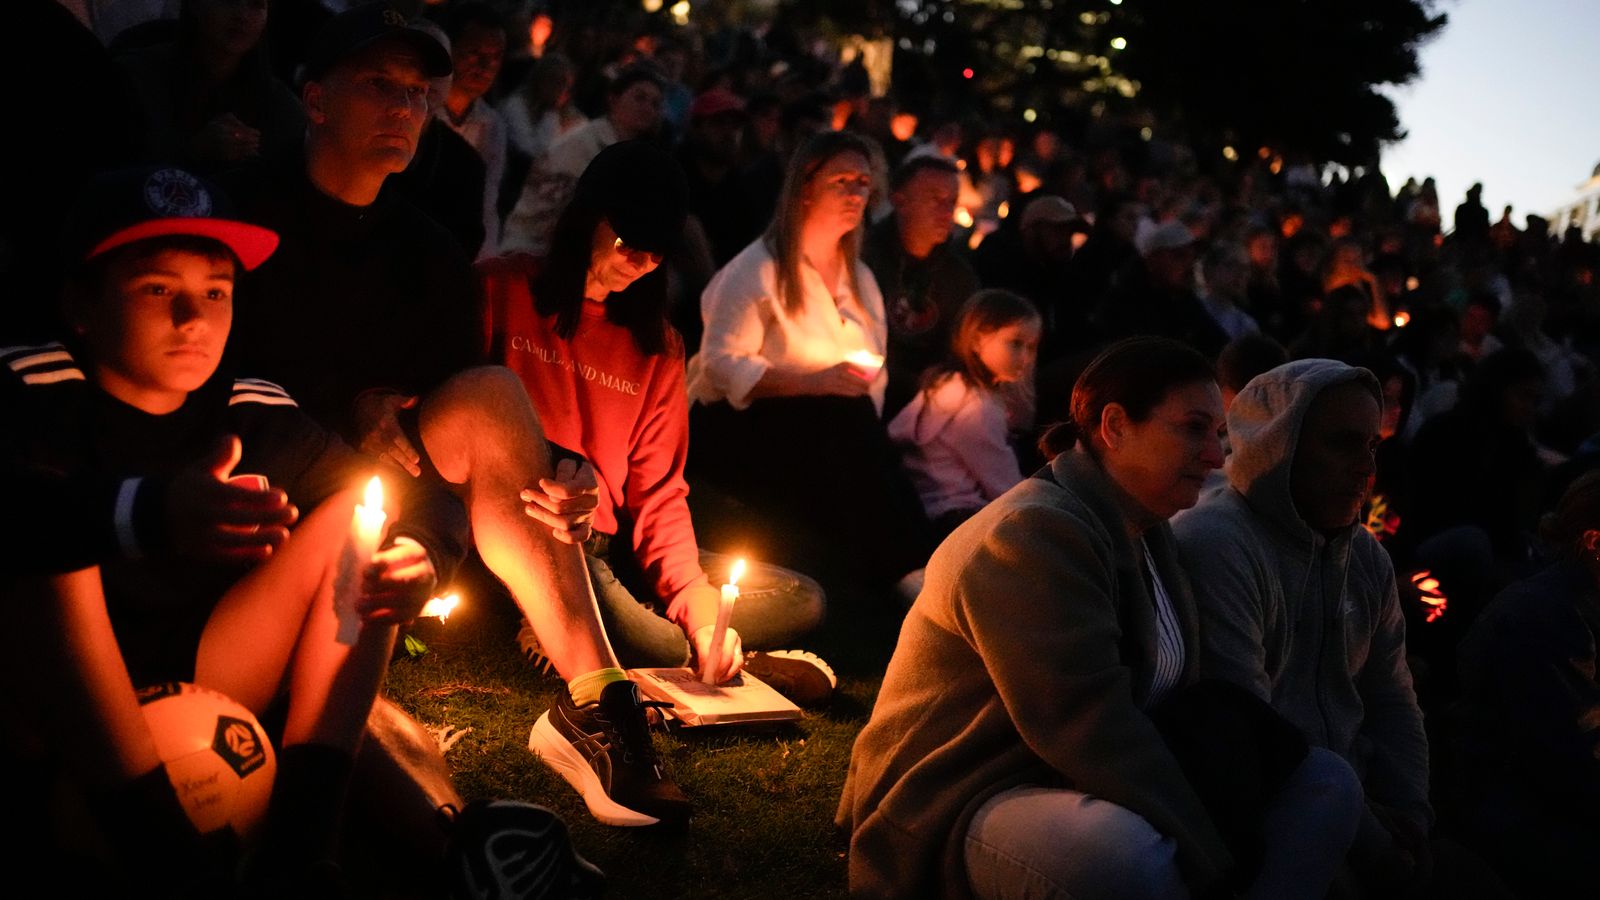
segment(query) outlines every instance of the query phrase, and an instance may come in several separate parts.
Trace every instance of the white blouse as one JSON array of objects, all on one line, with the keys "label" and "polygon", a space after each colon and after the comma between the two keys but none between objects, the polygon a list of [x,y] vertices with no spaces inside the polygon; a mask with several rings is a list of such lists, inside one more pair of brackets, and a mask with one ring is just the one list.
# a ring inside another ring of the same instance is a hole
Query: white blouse
[{"label": "white blouse", "polygon": [[[886,323],[882,295],[868,267],[858,259],[855,270],[860,297],[852,296],[844,273],[831,291],[819,273],[808,265],[802,265],[803,306],[796,314],[785,312],[777,291],[777,264],[760,237],[744,249],[713,277],[700,298],[704,330],[699,353],[688,362],[687,385],[690,401],[710,404],[723,399],[739,410],[750,406],[750,392],[769,369],[802,374],[829,369],[854,352],[865,350],[881,358],[886,352]],[[887,375],[880,367],[869,391],[878,412],[882,411]]]}]

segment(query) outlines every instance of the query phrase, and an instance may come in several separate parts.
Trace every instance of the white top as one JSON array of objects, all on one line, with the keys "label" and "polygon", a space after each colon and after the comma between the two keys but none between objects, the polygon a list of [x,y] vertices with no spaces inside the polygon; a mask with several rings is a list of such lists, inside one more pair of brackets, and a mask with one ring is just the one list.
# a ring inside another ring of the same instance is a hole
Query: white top
[{"label": "white top", "polygon": [[507,127],[505,121],[497,111],[479,98],[470,105],[466,116],[460,125],[453,121],[446,107],[441,103],[435,115],[477,150],[486,167],[483,207],[484,240],[477,257],[480,261],[499,255],[501,226],[498,205],[499,194],[506,166],[507,150]]},{"label": "white top", "polygon": [[517,204],[507,218],[501,244],[501,252],[524,251],[542,257],[548,252],[550,238],[556,223],[572,196],[579,177],[601,150],[618,141],[618,136],[608,117],[601,116],[569,131],[554,142],[546,154],[532,163]]},{"label": "white top", "polygon": [[1147,571],[1150,577],[1157,624],[1157,655],[1152,686],[1147,702],[1147,708],[1155,707],[1177,683],[1181,677],[1185,660],[1185,651],[1181,629],[1174,607],[1147,545],[1142,546]]},{"label": "white top", "polygon": [[506,123],[509,142],[531,160],[540,158],[559,137],[588,121],[584,116],[574,114],[573,118],[564,123],[561,113],[553,109],[544,110],[537,120],[532,120],[526,102],[520,94],[512,94],[503,101],[498,109]]},{"label": "white top", "polygon": [[1016,456],[1009,443],[1006,410],[994,392],[970,386],[964,376],[952,374],[936,384],[931,391],[918,391],[907,406],[898,413],[887,427],[890,438],[902,450],[902,461],[930,519],[954,510],[977,510],[1021,481],[1022,477]]},{"label": "white top", "polygon": [[1227,335],[1230,341],[1259,332],[1259,326],[1252,316],[1231,302],[1207,295],[1201,298],[1201,304],[1212,319]]},{"label": "white top", "polygon": [[[688,363],[687,384],[690,401],[709,404],[723,399],[739,410],[750,406],[750,392],[769,369],[803,374],[827,369],[843,361],[847,355],[863,349],[882,356],[886,353],[886,323],[882,295],[867,265],[858,260],[854,269],[861,296],[851,297],[848,278],[842,276],[831,291],[817,272],[808,265],[802,265],[803,305],[796,315],[785,312],[777,293],[777,265],[760,237],[728,262],[712,279],[701,296],[704,330],[699,353]],[[869,393],[881,415],[888,375],[880,368]]]}]

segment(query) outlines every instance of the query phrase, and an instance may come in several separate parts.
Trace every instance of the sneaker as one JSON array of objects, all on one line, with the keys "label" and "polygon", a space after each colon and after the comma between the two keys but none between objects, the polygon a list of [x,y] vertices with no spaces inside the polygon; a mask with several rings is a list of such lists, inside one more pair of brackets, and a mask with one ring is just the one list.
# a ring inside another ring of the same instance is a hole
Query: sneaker
[{"label": "sneaker", "polygon": [[745,654],[744,670],[770,686],[799,706],[808,707],[820,706],[828,702],[837,686],[837,678],[829,665],[814,653],[796,650],[777,650],[773,651],[750,651]]},{"label": "sneaker", "polygon": [[560,692],[557,704],[540,716],[530,734],[528,748],[565,778],[579,792],[592,815],[602,823],[617,826],[645,826],[663,822],[677,824],[689,818],[690,804],[675,783],[667,776],[654,749],[645,719],[646,706],[663,704],[641,701],[636,684],[628,680],[606,684],[599,700],[578,708],[565,690]]},{"label": "sneaker", "polygon": [[450,836],[446,867],[450,896],[456,900],[535,900],[539,898],[594,898],[604,893],[605,875],[574,851],[567,827],[555,813],[536,805],[506,800],[478,800],[458,812],[452,805],[439,810]]}]

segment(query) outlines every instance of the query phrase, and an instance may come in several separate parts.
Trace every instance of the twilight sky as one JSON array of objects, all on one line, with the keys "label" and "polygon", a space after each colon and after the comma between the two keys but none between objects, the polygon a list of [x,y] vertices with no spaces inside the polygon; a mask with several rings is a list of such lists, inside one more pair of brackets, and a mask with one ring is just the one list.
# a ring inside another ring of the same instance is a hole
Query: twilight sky
[{"label": "twilight sky", "polygon": [[1383,168],[1393,190],[1409,176],[1435,176],[1447,225],[1472,182],[1484,182],[1484,203],[1494,221],[1506,203],[1514,205],[1513,221],[1521,228],[1526,212],[1548,213],[1568,199],[1600,159],[1600,3],[1594,0],[1442,0],[1439,7],[1451,17],[1442,34],[1420,50],[1421,76],[1409,85],[1390,91],[1408,138],[1386,149]]}]

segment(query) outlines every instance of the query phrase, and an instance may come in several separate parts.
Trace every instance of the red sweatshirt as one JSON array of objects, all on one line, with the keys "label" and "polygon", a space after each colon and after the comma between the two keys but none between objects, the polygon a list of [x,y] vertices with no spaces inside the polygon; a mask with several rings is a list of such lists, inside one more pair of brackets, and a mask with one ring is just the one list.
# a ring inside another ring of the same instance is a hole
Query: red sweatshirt
[{"label": "red sweatshirt", "polygon": [[491,361],[506,365],[520,376],[549,440],[587,456],[597,471],[601,498],[594,522],[596,531],[616,535],[620,508],[632,522],[633,549],[642,568],[667,606],[667,617],[681,626],[686,620],[682,589],[707,578],[698,563],[698,549],[686,500],[688,487],[683,475],[688,442],[688,406],[684,380],[685,360],[681,337],[670,331],[667,351],[654,357],[643,354],[627,330],[606,320],[603,303],[586,300],[572,340],[557,336],[554,316],[542,317],[535,311],[531,285],[536,270],[530,258],[514,257],[487,261],[480,265],[485,295],[485,333]]}]

